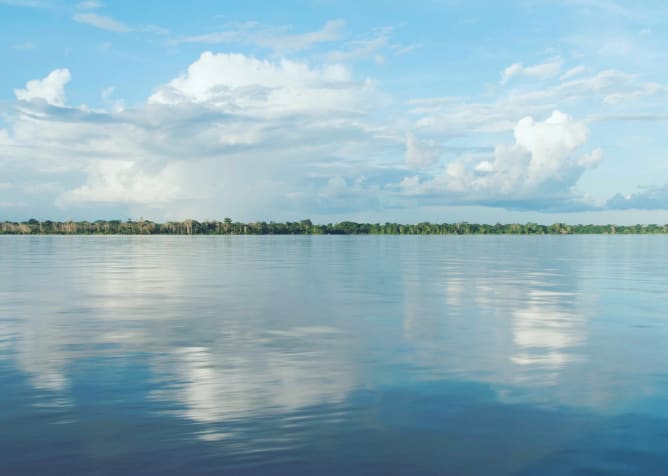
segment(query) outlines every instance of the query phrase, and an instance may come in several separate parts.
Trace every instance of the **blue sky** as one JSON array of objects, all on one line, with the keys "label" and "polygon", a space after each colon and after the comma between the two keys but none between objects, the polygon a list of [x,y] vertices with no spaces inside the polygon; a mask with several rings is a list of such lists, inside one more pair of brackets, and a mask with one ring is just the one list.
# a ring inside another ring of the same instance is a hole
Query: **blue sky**
[{"label": "blue sky", "polygon": [[108,218],[195,219],[288,220],[310,217],[319,223],[347,219],[370,221],[512,221],[618,223],[668,223],[668,68],[668,7],[662,2],[616,2],[608,0],[351,2],[335,1],[269,2],[251,1],[134,2],[126,1],[0,0],[0,58],[5,66],[0,77],[0,219],[87,219]]}]

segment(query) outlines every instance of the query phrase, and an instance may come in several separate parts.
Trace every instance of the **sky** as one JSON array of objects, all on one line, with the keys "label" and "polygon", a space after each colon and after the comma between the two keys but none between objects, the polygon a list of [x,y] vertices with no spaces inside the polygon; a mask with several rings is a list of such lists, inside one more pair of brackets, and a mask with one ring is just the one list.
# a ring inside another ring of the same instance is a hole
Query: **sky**
[{"label": "sky", "polygon": [[280,221],[310,218],[319,224],[344,220],[417,222],[668,223],[668,4],[662,1],[615,2],[611,0],[421,1],[193,1],[187,2],[130,1],[0,0],[0,220],[51,219],[219,219]]}]

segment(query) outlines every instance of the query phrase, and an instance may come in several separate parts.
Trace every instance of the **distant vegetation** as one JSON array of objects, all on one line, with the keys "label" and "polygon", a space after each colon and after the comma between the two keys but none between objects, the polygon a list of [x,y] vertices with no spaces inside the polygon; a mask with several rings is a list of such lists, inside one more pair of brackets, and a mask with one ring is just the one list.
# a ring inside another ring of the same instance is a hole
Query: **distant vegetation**
[{"label": "distant vegetation", "polygon": [[534,223],[520,224],[474,224],[465,222],[440,224],[424,222],[415,224],[381,223],[372,224],[347,221],[334,224],[313,224],[309,219],[283,223],[269,222],[239,223],[227,218],[223,221],[203,221],[187,220],[178,222],[156,223],[146,220],[133,221],[107,220],[68,222],[40,221],[33,219],[23,222],[0,222],[0,234],[29,234],[136,235],[140,234],[187,235],[280,235],[292,234],[329,235],[339,234],[348,235],[371,234],[402,235],[455,235],[488,234],[646,234],[668,233],[668,225],[658,225],[654,224],[622,226],[614,225],[571,225],[560,223],[549,225],[542,225]]}]

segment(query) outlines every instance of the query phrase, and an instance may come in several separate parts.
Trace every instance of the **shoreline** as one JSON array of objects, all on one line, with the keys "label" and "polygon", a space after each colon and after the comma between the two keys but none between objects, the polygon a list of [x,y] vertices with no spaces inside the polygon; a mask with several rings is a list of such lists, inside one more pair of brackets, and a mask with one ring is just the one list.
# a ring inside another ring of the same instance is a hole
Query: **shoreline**
[{"label": "shoreline", "polygon": [[296,222],[232,222],[229,218],[222,221],[206,221],[186,220],[178,222],[159,223],[146,220],[132,221],[109,220],[85,221],[40,221],[32,219],[22,222],[0,221],[0,235],[102,235],[106,236],[149,235],[357,235],[533,235],[623,235],[668,234],[668,224],[604,225],[555,223],[551,225],[543,225],[535,223],[479,224],[465,222],[451,223],[439,223],[423,222],[414,224],[386,223],[360,223],[349,221],[316,225],[307,219]]}]

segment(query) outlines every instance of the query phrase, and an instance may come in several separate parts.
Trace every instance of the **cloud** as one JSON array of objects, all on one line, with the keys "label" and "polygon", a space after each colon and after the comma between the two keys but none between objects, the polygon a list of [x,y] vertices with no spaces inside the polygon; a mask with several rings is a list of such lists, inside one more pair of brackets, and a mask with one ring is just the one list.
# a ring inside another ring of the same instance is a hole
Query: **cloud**
[{"label": "cloud", "polygon": [[150,24],[142,25],[135,28],[136,31],[144,32],[159,35],[165,35],[169,34],[169,29],[156,25]]},{"label": "cloud", "polygon": [[36,44],[33,42],[28,41],[30,42],[26,42],[18,44],[12,46],[13,49],[18,50],[26,51],[28,50],[32,50],[36,48]]},{"label": "cloud", "polygon": [[626,210],[630,209],[651,210],[668,210],[668,185],[652,187],[646,187],[638,193],[625,195],[617,194],[606,202],[606,207],[609,209]]},{"label": "cloud", "polygon": [[433,141],[427,141],[418,139],[413,133],[408,133],[406,139],[406,146],[405,159],[407,164],[413,168],[428,168],[437,162],[440,158],[443,152],[441,147]]},{"label": "cloud", "polygon": [[298,112],[323,113],[336,111],[359,112],[367,100],[362,96],[373,94],[373,84],[368,81],[361,82],[353,81],[349,70],[341,65],[327,65],[320,68],[312,68],[306,64],[283,59],[275,62],[237,54],[205,52],[189,66],[188,71],[157,90],[149,99],[150,104],[206,103],[220,109],[245,115],[255,113],[262,115],[277,113],[291,113]]},{"label": "cloud", "polygon": [[448,163],[443,173],[422,181],[418,176],[405,178],[401,183],[404,193],[411,195],[430,195],[448,202],[531,209],[560,209],[584,206],[584,197],[577,193],[574,187],[585,170],[595,167],[602,158],[600,149],[577,158],[575,151],[586,143],[588,134],[586,125],[559,111],[554,111],[545,121],[537,121],[531,117],[522,118],[514,128],[515,143],[511,145],[498,145],[491,156],[470,154]]},{"label": "cloud", "polygon": [[[56,184],[40,195],[40,201],[56,203],[71,216],[86,210],[128,210],[129,216],[149,216],[157,219],[219,217],[221,213],[241,219],[290,219],[307,216],[382,212],[386,209],[457,205],[479,205],[523,210],[562,211],[602,209],[600,205],[577,188],[580,177],[602,161],[602,150],[586,146],[590,121],[626,117],[617,103],[612,117],[605,98],[617,94],[620,100],[637,101],[646,85],[635,76],[612,70],[575,77],[543,89],[513,89],[489,104],[456,97],[425,98],[408,102],[416,118],[413,122],[391,112],[373,80],[355,75],[351,66],[229,53],[203,52],[180,74],[155,89],[145,102],[126,108],[110,87],[100,91],[104,110],[65,106],[65,85],[71,80],[68,69],[57,70],[14,91],[19,102],[9,109],[0,130],[0,169],[18,187],[3,202],[35,202],[22,187],[28,182]],[[590,115],[586,123],[555,110],[554,104],[585,102],[603,107],[607,115]],[[513,131],[514,142],[506,144],[485,134]],[[438,165],[445,150],[454,156],[449,162]],[[617,200],[618,209],[630,203]]]},{"label": "cloud", "polygon": [[93,203],[133,204],[131,203],[158,205],[165,204],[184,197],[179,185],[180,167],[178,163],[172,163],[151,174],[146,171],[136,162],[123,160],[97,160],[90,164],[87,183],[63,194],[59,199],[61,206],[79,202]]},{"label": "cloud", "polygon": [[101,2],[94,0],[88,0],[78,3],[76,6],[77,9],[84,10],[92,10],[102,8],[103,4]]},{"label": "cloud", "polygon": [[406,54],[416,49],[419,45],[415,44],[405,45],[391,42],[391,35],[394,29],[390,27],[383,27],[374,29],[364,37],[347,42],[339,49],[329,52],[327,56],[329,61],[338,62],[351,62],[363,60],[372,59],[376,64],[381,65],[386,63],[388,55],[399,56]]},{"label": "cloud", "polygon": [[117,33],[140,32],[149,33],[159,35],[165,35],[169,33],[169,30],[160,26],[151,24],[137,25],[131,26],[110,17],[90,12],[90,10],[101,8],[103,4],[93,1],[88,2],[83,2],[77,5],[78,10],[89,11],[85,13],[77,13],[73,16],[73,20],[77,22],[86,24],[100,29]]},{"label": "cloud", "polygon": [[27,82],[25,89],[15,89],[14,93],[18,100],[29,101],[36,99],[40,99],[45,101],[50,104],[60,106],[64,105],[65,98],[64,89],[66,84],[72,79],[69,71],[67,68],[54,70],[41,80],[32,80]]},{"label": "cloud", "polygon": [[289,27],[273,27],[252,22],[231,25],[229,29],[217,32],[200,35],[186,36],[170,40],[168,44],[177,45],[192,43],[215,44],[249,44],[279,51],[296,51],[310,48],[320,43],[336,41],[341,38],[345,24],[342,20],[330,20],[324,24],[320,30],[298,34],[290,33]]},{"label": "cloud", "polygon": [[[127,108],[115,108],[110,87],[102,92],[112,110],[92,110],[82,107],[63,107],[63,81],[57,95],[50,95],[50,105],[41,101],[18,103],[7,119],[8,130],[0,130],[0,168],[10,176],[27,169],[35,180],[58,182],[61,188],[42,194],[65,210],[82,210],[115,207],[158,218],[216,217],[222,212],[237,217],[293,218],[293,214],[305,216],[326,199],[320,196],[322,182],[337,176],[355,185],[348,193],[360,195],[363,185],[357,178],[368,175],[373,183],[386,170],[373,166],[379,151],[388,146],[400,150],[386,130],[367,124],[367,111],[374,110],[374,82],[354,80],[351,70],[337,65],[312,66],[302,62],[284,60],[270,61],[243,55],[203,53],[185,73],[157,89],[146,103]],[[16,94],[23,98],[42,81]],[[343,197],[337,203],[351,203]]]},{"label": "cloud", "polygon": [[547,62],[531,66],[525,66],[521,63],[515,63],[507,67],[502,73],[501,84],[505,84],[515,77],[522,76],[543,79],[555,77],[561,69],[563,61],[558,58]]},{"label": "cloud", "polygon": [[329,60],[335,62],[347,62],[370,58],[372,57],[376,58],[380,55],[376,53],[381,49],[390,46],[390,38],[391,28],[380,28],[373,31],[371,36],[368,38],[361,39],[348,42],[347,47],[344,49],[330,52],[328,56]]},{"label": "cloud", "polygon": [[108,86],[110,87],[106,87],[101,90],[101,98],[104,100],[109,100],[115,91],[115,87],[113,86]]},{"label": "cloud", "polygon": [[407,45],[393,44],[395,45],[391,45],[391,46],[394,51],[395,55],[400,56],[411,52],[415,50],[421,46],[418,44],[411,44]]},{"label": "cloud", "polygon": [[126,25],[110,17],[96,14],[94,13],[78,13],[74,15],[73,20],[77,22],[82,23],[104,30],[119,33],[129,32],[130,28]]},{"label": "cloud", "polygon": [[579,65],[568,70],[559,77],[559,79],[563,81],[569,79],[587,72],[587,67],[583,66],[584,65]]},{"label": "cloud", "polygon": [[668,89],[657,83],[648,82],[640,85],[639,87],[629,88],[626,90],[612,93],[605,96],[603,100],[606,104],[616,104],[631,99],[654,95],[661,92],[666,92]]},{"label": "cloud", "polygon": [[593,117],[613,117],[609,111],[609,106],[668,93],[668,88],[662,84],[642,81],[635,75],[616,70],[604,70],[587,76],[571,76],[550,86],[538,88],[526,87],[511,90],[490,102],[477,102],[465,97],[441,97],[416,99],[409,102],[412,107],[409,112],[418,116],[415,125],[417,130],[434,134],[443,134],[451,137],[479,133],[495,133],[513,130],[516,122],[526,115],[544,115],[555,109],[570,107],[574,104],[588,104],[588,109]]}]

